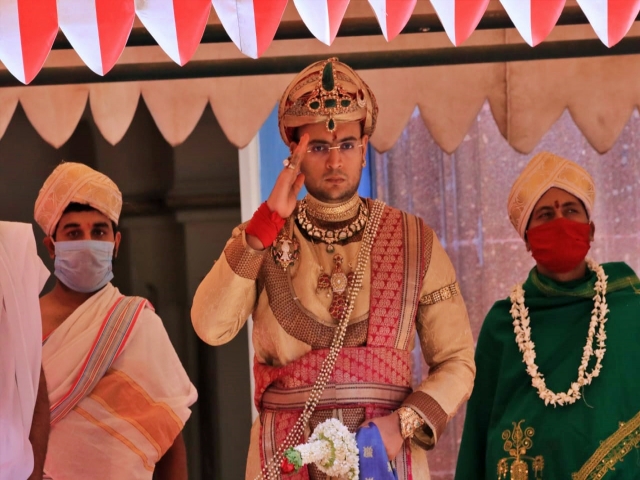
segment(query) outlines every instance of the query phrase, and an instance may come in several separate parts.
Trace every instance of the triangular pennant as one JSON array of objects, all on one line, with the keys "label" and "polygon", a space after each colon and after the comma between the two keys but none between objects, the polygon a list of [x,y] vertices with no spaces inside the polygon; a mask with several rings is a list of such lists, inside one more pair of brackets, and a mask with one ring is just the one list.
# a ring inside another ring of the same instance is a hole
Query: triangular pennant
[{"label": "triangular pennant", "polygon": [[489,0],[430,0],[449,38],[455,46],[461,45],[474,31],[482,17],[489,3]]},{"label": "triangular pennant", "polygon": [[55,0],[0,0],[0,59],[13,76],[25,84],[29,84],[41,69],[48,56],[58,31],[58,20]]},{"label": "triangular pennant", "polygon": [[183,65],[191,59],[201,40],[211,8],[210,0],[136,0],[136,14],[145,27],[171,59],[179,65]]},{"label": "triangular pennant", "polygon": [[384,36],[387,41],[391,41],[400,33],[407,23],[415,7],[417,0],[368,0],[375,13],[382,30]]},{"label": "triangular pennant", "polygon": [[212,0],[214,8],[223,26],[237,47],[246,55],[252,58],[259,58],[272,42],[287,4],[287,0]]},{"label": "triangular pennant", "polygon": [[211,9],[211,4],[209,0],[174,0],[174,13],[176,28],[176,33],[180,60],[179,65],[184,65],[192,58],[200,44],[207,24]]},{"label": "triangular pennant", "polygon": [[335,38],[350,0],[293,0],[299,14],[305,24],[314,36],[327,45],[331,45]]},{"label": "triangular pennant", "polygon": [[124,49],[135,19],[135,11],[134,0],[58,0],[58,16],[61,30],[81,58],[89,68],[99,75],[105,75],[116,63]]},{"label": "triangular pennant", "polygon": [[640,10],[640,0],[576,0],[579,4],[596,33],[600,39],[607,47],[611,47],[620,41],[626,34],[635,20]]},{"label": "triangular pennant", "polygon": [[499,0],[522,37],[529,45],[534,46],[543,41],[549,34],[556,24],[565,4],[565,0]]}]

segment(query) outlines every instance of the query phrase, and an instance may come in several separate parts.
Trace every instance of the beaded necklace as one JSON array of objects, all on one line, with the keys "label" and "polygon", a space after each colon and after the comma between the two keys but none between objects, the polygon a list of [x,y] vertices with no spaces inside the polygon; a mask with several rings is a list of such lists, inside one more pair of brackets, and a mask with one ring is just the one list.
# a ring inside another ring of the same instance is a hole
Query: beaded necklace
[{"label": "beaded necklace", "polygon": [[362,286],[365,272],[385,205],[382,201],[374,200],[369,220],[366,224],[362,242],[357,257],[357,265],[353,278],[353,287],[349,289],[346,307],[343,312],[333,338],[329,353],[323,362],[320,371],[301,414],[283,442],[255,480],[270,480],[279,478],[280,460],[285,450],[297,444],[316,407],[333,372],[338,355],[343,345],[350,317],[355,306],[355,300]]},{"label": "beaded necklace", "polygon": [[312,222],[307,214],[309,207],[306,198],[300,201],[298,208],[297,219],[302,230],[308,234],[310,238],[317,240],[327,244],[326,251],[331,254],[336,250],[333,244],[350,238],[355,234],[359,232],[366,226],[369,212],[364,202],[357,196],[357,195],[353,197],[356,200],[354,208],[350,206],[353,213],[358,212],[357,217],[349,224],[341,228],[335,229],[323,228],[316,225]]}]

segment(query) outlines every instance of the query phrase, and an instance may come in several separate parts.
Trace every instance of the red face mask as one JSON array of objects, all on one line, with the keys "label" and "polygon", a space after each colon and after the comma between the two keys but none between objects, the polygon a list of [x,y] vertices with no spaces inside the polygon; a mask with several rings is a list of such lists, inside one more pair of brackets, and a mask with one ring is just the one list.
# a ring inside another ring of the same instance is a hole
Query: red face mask
[{"label": "red face mask", "polygon": [[576,268],[585,257],[590,248],[590,239],[591,227],[589,223],[582,223],[569,220],[562,217],[544,224],[527,230],[527,237],[531,250],[532,255],[538,264],[555,273],[566,273]]}]

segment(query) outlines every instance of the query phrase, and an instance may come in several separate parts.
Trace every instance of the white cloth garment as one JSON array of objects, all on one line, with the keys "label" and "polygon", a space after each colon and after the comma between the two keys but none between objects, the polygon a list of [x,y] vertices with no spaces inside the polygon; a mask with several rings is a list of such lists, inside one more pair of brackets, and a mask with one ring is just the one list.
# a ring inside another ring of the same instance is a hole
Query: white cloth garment
[{"label": "white cloth garment", "polygon": [[32,473],[34,462],[32,447],[29,441],[29,437],[40,376],[42,347],[42,326],[38,296],[50,274],[37,255],[35,240],[31,224],[8,222],[0,222],[0,435],[0,480],[24,480]]}]

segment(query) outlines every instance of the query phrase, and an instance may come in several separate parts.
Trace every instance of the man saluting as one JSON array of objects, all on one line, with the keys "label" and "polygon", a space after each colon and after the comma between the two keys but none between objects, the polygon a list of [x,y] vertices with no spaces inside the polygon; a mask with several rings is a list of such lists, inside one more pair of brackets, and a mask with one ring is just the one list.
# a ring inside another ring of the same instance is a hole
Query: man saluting
[{"label": "man saluting", "polygon": [[[377,425],[388,459],[393,460],[399,479],[429,478],[425,449],[433,448],[455,411],[471,392],[474,377],[473,346],[468,317],[452,265],[431,228],[416,217],[357,195],[369,137],[374,132],[378,110],[372,91],[353,70],[335,58],[311,64],[296,77],[283,94],[279,107],[280,134],[292,152],[267,200],[248,223],[235,229],[222,255],[196,291],[191,317],[198,335],[209,344],[220,345],[232,340],[251,314],[254,320],[253,341],[255,352],[256,405],[261,414],[253,425],[246,474],[247,480],[262,474],[269,478],[278,478],[283,449],[304,440],[321,421],[335,416],[353,431],[368,419]],[[432,374],[412,392],[411,385],[411,356],[416,330]],[[326,478],[312,466],[286,478]],[[295,200],[304,183],[309,194],[301,201]]]}]

